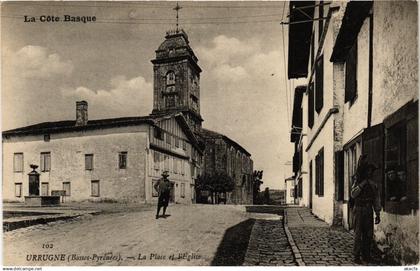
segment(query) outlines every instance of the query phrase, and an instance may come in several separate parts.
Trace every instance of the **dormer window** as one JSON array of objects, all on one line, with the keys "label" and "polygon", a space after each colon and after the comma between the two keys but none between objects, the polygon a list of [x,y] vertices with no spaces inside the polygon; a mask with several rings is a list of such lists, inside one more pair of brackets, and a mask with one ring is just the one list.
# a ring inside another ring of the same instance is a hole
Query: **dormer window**
[{"label": "dormer window", "polygon": [[174,85],[175,83],[175,73],[172,71],[171,71],[167,73],[166,78],[166,84],[167,86]]}]

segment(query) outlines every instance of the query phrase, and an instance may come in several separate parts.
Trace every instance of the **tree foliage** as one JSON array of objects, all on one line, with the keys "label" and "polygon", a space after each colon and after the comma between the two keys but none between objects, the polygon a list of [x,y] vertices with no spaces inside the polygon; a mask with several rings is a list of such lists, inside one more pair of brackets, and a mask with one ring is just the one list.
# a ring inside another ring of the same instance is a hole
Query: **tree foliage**
[{"label": "tree foliage", "polygon": [[201,176],[199,176],[196,182],[196,186],[197,190],[204,191],[216,192],[220,193],[229,192],[233,191],[235,184],[233,178],[222,172],[217,172],[213,174],[205,174]]}]

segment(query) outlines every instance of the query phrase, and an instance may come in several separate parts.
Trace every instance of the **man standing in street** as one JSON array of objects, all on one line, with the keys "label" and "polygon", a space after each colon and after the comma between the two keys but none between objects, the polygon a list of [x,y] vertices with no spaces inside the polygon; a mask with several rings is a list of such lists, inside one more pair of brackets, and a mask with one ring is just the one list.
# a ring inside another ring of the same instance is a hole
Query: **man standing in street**
[{"label": "man standing in street", "polygon": [[168,175],[169,177],[168,171],[164,171],[162,174],[162,178],[154,185],[154,190],[155,188],[158,193],[158,204],[157,208],[156,219],[160,218],[159,217],[159,213],[162,206],[163,208],[163,216],[165,216],[166,210],[169,202],[171,189],[171,183],[169,182]]},{"label": "man standing in street", "polygon": [[374,165],[367,163],[367,155],[362,155],[359,160],[358,165],[355,182],[352,184],[351,195],[354,201],[353,214],[354,238],[354,261],[360,264],[361,262],[360,255],[364,261],[371,262],[371,248],[373,237],[373,232],[374,228],[373,221],[373,209],[376,215],[375,218],[375,224],[380,224],[380,212],[381,208],[378,187],[372,180],[373,173],[376,168]]}]

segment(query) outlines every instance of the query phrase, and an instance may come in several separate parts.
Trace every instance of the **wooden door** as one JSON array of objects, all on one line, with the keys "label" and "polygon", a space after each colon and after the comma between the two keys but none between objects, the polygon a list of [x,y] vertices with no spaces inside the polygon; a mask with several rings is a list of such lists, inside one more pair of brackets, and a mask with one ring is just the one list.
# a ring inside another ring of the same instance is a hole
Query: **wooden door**
[{"label": "wooden door", "polygon": [[312,161],[310,161],[309,166],[309,208],[312,209],[312,203],[313,199],[312,194],[313,180],[313,176]]},{"label": "wooden door", "polygon": [[29,195],[32,196],[39,196],[39,175],[29,175]]},{"label": "wooden door", "polygon": [[171,182],[170,198],[170,202],[173,202],[171,203],[175,202],[175,186],[174,182]]}]

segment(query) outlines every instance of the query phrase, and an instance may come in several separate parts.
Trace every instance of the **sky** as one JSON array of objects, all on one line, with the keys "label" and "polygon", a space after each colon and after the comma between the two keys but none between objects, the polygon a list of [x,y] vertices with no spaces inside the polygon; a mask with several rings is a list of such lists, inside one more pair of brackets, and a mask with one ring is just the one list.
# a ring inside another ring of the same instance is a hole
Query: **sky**
[{"label": "sky", "polygon": [[[1,79],[2,119],[2,130],[48,121],[68,120],[75,119],[75,101],[86,100],[89,104],[89,119],[110,118],[114,117],[147,115],[152,111],[153,85],[153,67],[151,61],[155,56],[155,51],[164,40],[166,31],[175,28],[175,2],[152,2],[2,2],[2,75]],[[201,112],[204,127],[224,134],[237,142],[251,153],[255,170],[264,170],[263,187],[278,189],[283,187],[285,178],[292,175],[291,165],[285,165],[292,158],[293,146],[290,142],[290,127],[292,95],[295,82],[286,83],[284,69],[287,56],[287,33],[287,26],[283,29],[279,22],[286,19],[288,4],[284,2],[241,2],[180,2],[179,25],[187,32],[191,46],[199,60],[202,70],[200,82]],[[77,16],[96,16],[96,23],[44,22],[38,20],[41,15],[58,16],[62,20],[64,15]],[[36,22],[23,22],[24,16],[35,17]]]}]

